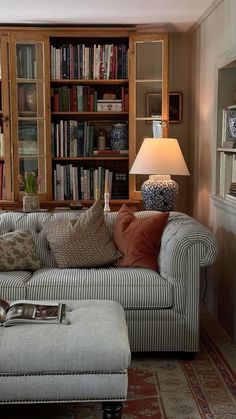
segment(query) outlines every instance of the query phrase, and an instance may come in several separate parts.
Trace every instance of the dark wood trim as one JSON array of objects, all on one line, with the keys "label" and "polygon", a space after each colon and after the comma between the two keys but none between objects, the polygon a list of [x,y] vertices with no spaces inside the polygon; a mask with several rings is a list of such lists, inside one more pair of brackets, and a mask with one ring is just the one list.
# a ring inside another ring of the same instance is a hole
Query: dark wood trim
[{"label": "dark wood trim", "polygon": [[[111,211],[119,211],[119,210],[123,204],[125,204],[134,211],[138,211],[142,209],[142,202],[137,200],[138,201],[130,200],[110,200],[109,204],[111,209]],[[53,211],[56,207],[69,207],[69,204],[73,201],[57,201],[51,200],[53,201],[41,201],[40,203],[40,207],[41,209],[45,209],[49,211]],[[0,201],[0,210],[5,211],[11,211],[22,210],[22,201]],[[84,207],[90,207],[94,202],[94,200],[82,200],[81,203]]]}]

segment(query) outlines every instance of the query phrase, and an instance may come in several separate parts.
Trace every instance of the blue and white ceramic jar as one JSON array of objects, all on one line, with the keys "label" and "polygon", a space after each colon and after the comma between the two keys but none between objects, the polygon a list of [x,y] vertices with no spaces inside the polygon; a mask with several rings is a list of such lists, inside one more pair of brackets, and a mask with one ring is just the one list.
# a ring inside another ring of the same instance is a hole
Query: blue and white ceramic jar
[{"label": "blue and white ceramic jar", "polygon": [[128,148],[128,133],[127,124],[125,123],[118,123],[114,124],[112,129],[111,132],[110,141],[111,149],[114,150],[127,150]]}]

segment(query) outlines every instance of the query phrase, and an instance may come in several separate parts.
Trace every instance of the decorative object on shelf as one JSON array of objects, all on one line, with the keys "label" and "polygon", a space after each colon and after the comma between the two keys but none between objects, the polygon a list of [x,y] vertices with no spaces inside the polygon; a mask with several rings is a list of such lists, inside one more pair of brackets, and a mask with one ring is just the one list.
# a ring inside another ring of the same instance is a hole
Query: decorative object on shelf
[{"label": "decorative object on shelf", "polygon": [[122,101],[120,100],[97,100],[97,111],[105,111],[103,112],[111,111],[118,112],[122,111]]},{"label": "decorative object on shelf", "polygon": [[235,141],[236,139],[236,105],[231,105],[224,109],[223,108],[222,119],[222,144],[224,147],[225,142],[230,141]]},{"label": "decorative object on shelf", "polygon": [[110,212],[110,207],[109,203],[110,195],[108,192],[105,192],[104,195],[104,212]]},{"label": "decorative object on shelf", "polygon": [[231,134],[232,137],[235,138],[236,138],[236,117],[233,117],[229,118],[229,127]]},{"label": "decorative object on shelf", "polygon": [[36,91],[35,87],[28,86],[30,87],[26,89],[25,96],[25,100],[26,110],[32,112],[36,112]]},{"label": "decorative object on shelf", "polygon": [[36,193],[25,193],[23,197],[23,212],[29,212],[36,211],[40,209],[40,202],[39,195]]},{"label": "decorative object on shelf", "polygon": [[109,182],[108,178],[105,178],[105,182],[104,195],[104,212],[110,212],[110,207],[109,202],[110,198],[109,187]]},{"label": "decorative object on shelf", "polygon": [[23,191],[27,193],[31,193],[34,194],[38,192],[38,188],[42,181],[42,177],[39,175],[38,175],[37,171],[34,171],[28,172],[27,171],[23,174],[18,175],[18,180]]},{"label": "decorative object on shelf", "polygon": [[39,185],[41,184],[42,178],[42,177],[38,175],[36,171],[31,171],[33,172],[26,172],[22,175],[21,173],[18,177],[18,180],[22,189],[25,193],[23,197],[23,211],[27,212],[39,210],[40,206],[40,201],[38,193],[37,195]]},{"label": "decorative object on shelf", "polygon": [[189,175],[189,172],[179,145],[177,139],[171,138],[145,138],[130,171],[131,174],[149,174],[149,180],[145,181],[141,187],[141,191],[145,209],[148,210],[169,211],[173,211],[178,195],[178,185],[175,181],[171,179],[170,175]]},{"label": "decorative object on shelf", "polygon": [[83,209],[83,205],[78,201],[76,202],[72,202],[69,204],[69,208],[73,210],[81,210]]},{"label": "decorative object on shelf", "polygon": [[103,96],[103,100],[116,100],[116,94],[111,92],[110,93],[106,92],[108,93],[104,93]]},{"label": "decorative object on shelf", "polygon": [[118,123],[114,124],[112,129],[111,132],[110,141],[112,151],[113,150],[124,150],[128,149],[128,133],[127,124],[125,123]]}]

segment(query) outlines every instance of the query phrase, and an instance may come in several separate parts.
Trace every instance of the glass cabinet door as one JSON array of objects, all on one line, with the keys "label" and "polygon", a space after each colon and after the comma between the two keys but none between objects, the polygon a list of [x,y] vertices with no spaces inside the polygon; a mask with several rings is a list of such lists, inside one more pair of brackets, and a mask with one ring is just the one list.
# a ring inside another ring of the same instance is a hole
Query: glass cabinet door
[{"label": "glass cabinet door", "polygon": [[51,183],[49,178],[51,172],[49,166],[50,158],[50,137],[48,120],[49,98],[49,82],[45,75],[45,69],[49,69],[47,63],[49,56],[47,38],[38,37],[34,40],[24,38],[24,41],[15,35],[13,45],[11,58],[14,62],[15,75],[13,73],[12,90],[16,99],[13,108],[13,117],[14,165],[14,194],[16,200],[20,199],[22,191],[17,181],[18,175],[27,172],[35,171],[41,177],[42,181],[39,187],[38,191],[42,199],[49,199],[51,191],[50,188]]},{"label": "glass cabinet door", "polygon": [[[133,162],[144,139],[144,138],[157,136],[153,131],[155,124],[159,128],[158,133],[158,137],[167,137],[168,115],[168,35],[145,35],[135,36],[131,36],[130,53],[130,124],[129,122],[130,131],[129,135],[130,139],[130,168]],[[130,198],[137,199],[141,198],[140,190],[142,183],[149,177],[146,175],[130,175]]]}]

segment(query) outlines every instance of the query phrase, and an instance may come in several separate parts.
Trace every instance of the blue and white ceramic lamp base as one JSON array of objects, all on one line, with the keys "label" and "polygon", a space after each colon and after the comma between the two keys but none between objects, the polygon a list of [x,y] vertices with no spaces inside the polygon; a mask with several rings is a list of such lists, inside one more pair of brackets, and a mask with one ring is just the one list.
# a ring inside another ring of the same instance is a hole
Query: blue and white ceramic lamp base
[{"label": "blue and white ceramic lamp base", "polygon": [[163,212],[166,211],[173,211],[175,206],[176,201],[178,196],[178,184],[168,176],[150,176],[148,180],[143,183],[141,187],[141,192],[144,206],[145,210],[154,210]]}]

